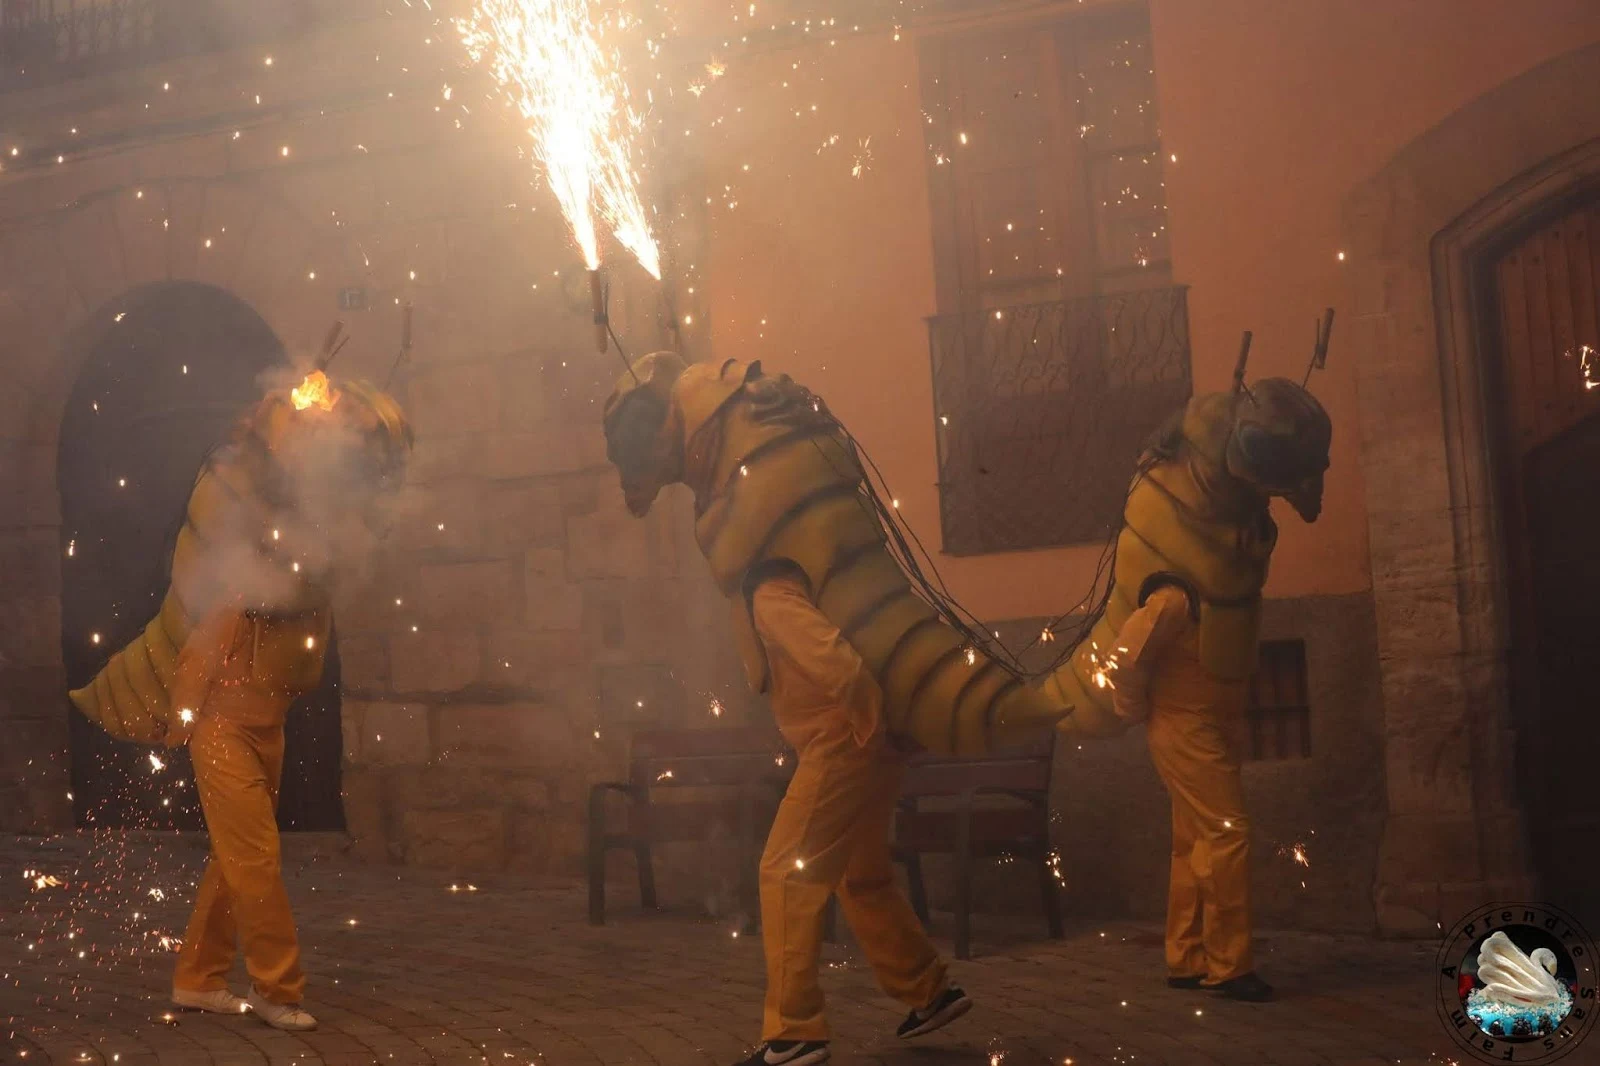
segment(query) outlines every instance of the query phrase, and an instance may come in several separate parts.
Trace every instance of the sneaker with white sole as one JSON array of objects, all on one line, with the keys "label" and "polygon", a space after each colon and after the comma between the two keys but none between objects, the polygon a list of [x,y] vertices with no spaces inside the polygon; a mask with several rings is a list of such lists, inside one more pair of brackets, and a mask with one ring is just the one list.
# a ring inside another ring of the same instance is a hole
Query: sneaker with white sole
[{"label": "sneaker with white sole", "polygon": [[252,986],[247,1001],[250,1010],[268,1025],[280,1030],[300,1032],[314,1030],[317,1026],[316,1019],[297,1004],[278,1004],[266,1000]]},{"label": "sneaker with white sole", "polygon": [[770,1041],[761,1045],[738,1066],[817,1066],[828,1061],[832,1054],[827,1041]]},{"label": "sneaker with white sole", "polygon": [[224,1014],[245,1014],[249,1009],[246,1000],[233,994],[226,988],[211,990],[194,990],[173,988],[171,998],[173,1005],[182,1009],[203,1011]]},{"label": "sneaker with white sole", "polygon": [[912,1010],[896,1032],[899,1038],[908,1039],[925,1035],[939,1029],[967,1013],[972,1008],[972,1000],[960,987],[950,986],[925,1007],[919,1010]]}]

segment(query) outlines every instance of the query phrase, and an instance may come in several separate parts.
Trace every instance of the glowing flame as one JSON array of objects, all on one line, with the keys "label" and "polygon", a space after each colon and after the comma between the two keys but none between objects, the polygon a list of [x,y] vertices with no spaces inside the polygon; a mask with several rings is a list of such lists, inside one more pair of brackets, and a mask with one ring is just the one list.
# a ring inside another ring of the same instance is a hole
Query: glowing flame
[{"label": "glowing flame", "polygon": [[325,412],[330,411],[338,401],[341,394],[332,388],[325,374],[319,370],[314,370],[306,376],[300,385],[291,390],[291,400],[296,410],[303,410],[315,406]]},{"label": "glowing flame", "polygon": [[[600,38],[604,21],[596,17],[594,0],[479,0],[470,18],[456,21],[464,43],[473,61],[486,62],[508,100],[528,123],[535,150],[590,271],[600,263],[596,215],[654,278],[661,277],[660,256],[639,191],[639,177],[632,161],[632,143],[644,123],[633,109],[613,51],[609,55]],[[625,27],[626,16],[617,16],[615,27]]]}]

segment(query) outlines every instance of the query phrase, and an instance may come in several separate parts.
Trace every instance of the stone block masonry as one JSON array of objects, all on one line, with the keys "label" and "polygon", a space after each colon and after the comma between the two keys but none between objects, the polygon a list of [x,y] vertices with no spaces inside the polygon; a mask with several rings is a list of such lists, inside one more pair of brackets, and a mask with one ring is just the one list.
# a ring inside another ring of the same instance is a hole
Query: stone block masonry
[{"label": "stone block masonry", "polygon": [[[247,303],[272,328],[289,359],[304,361],[336,318],[351,337],[333,372],[389,383],[413,420],[418,445],[405,489],[391,502],[392,530],[337,591],[345,820],[363,859],[459,870],[578,871],[588,783],[622,775],[631,728],[710,723],[713,698],[734,718],[745,705],[722,606],[698,557],[681,552],[688,501],[671,491],[644,522],[626,515],[599,429],[600,404],[622,368],[615,352],[595,353],[586,286],[567,286],[584,268],[553,206],[534,194],[519,131],[491,118],[465,124],[436,106],[440,51],[399,17],[337,26],[277,48],[273,67],[201,57],[168,65],[152,87],[146,69],[6,95],[7,136],[38,151],[0,173],[0,358],[8,381],[0,412],[0,831],[63,828],[72,823],[60,604],[64,565],[55,466],[62,412],[86,355],[116,327],[119,302],[153,285],[211,286]],[[615,327],[635,351],[660,347],[660,287],[623,261],[609,267]],[[95,153],[48,149],[73,127],[95,135]],[[202,379],[228,352],[195,352],[186,369]],[[412,351],[400,362],[401,308],[412,306]]]}]

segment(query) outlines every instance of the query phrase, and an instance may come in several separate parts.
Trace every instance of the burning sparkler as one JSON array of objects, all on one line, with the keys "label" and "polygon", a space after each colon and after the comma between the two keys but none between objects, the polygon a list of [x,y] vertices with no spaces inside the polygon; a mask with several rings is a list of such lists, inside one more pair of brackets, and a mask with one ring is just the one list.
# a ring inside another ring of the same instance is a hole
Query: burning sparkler
[{"label": "burning sparkler", "polygon": [[470,57],[487,65],[508,100],[529,123],[534,149],[590,272],[599,269],[600,257],[596,215],[654,279],[661,276],[660,256],[638,188],[638,175],[631,158],[633,140],[643,121],[633,109],[614,58],[600,42],[601,20],[595,17],[592,0],[480,0],[470,17],[456,23]]}]

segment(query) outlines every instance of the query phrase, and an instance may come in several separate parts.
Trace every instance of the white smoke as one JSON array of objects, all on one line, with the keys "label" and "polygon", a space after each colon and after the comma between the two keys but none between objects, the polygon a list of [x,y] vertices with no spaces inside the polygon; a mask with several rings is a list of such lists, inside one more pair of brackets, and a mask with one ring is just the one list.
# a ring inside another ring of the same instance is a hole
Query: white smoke
[{"label": "white smoke", "polygon": [[[303,371],[279,370],[263,377],[264,403],[243,414],[231,437],[215,451],[202,477],[242,485],[271,470],[271,480],[243,498],[202,484],[196,487],[221,505],[212,509],[196,554],[173,572],[186,608],[201,615],[228,602],[263,612],[292,613],[331,603],[334,581],[363,580],[371,572],[377,543],[373,527],[381,522],[376,480],[377,462],[354,399],[343,395],[329,413],[313,408],[293,414],[294,428],[290,433],[275,433],[270,466],[250,452],[259,446],[244,427],[261,419],[268,401],[300,382]],[[256,435],[265,437],[266,426],[258,425]]]}]

